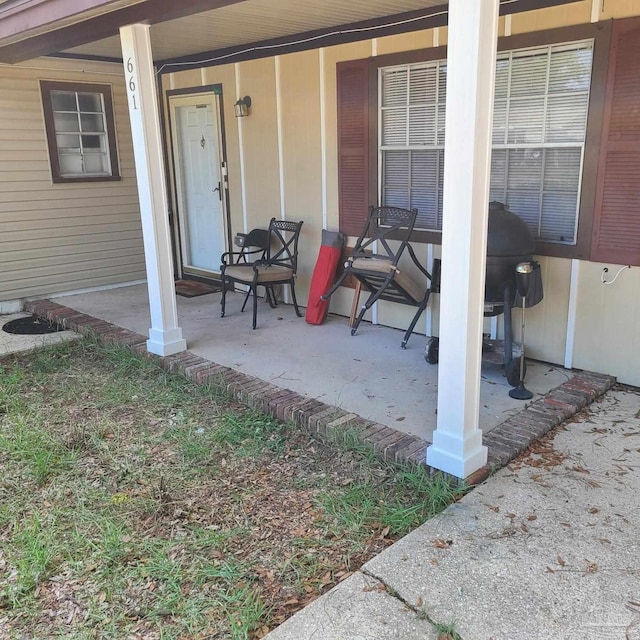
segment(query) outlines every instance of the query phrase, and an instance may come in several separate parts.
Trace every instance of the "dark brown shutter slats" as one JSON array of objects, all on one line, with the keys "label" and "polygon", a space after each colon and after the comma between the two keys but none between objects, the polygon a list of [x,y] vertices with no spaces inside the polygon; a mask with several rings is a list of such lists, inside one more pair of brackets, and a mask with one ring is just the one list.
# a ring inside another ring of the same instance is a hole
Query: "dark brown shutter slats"
[{"label": "dark brown shutter slats", "polygon": [[621,264],[640,265],[640,19],[614,21],[606,95],[601,152],[596,195],[594,229],[591,256],[591,261],[610,262]]},{"label": "dark brown shutter slats", "polygon": [[369,66],[367,60],[357,60],[337,64],[337,81],[338,155],[339,223],[341,232],[353,236],[359,236],[367,215],[369,203],[369,164],[368,151],[369,115]]}]

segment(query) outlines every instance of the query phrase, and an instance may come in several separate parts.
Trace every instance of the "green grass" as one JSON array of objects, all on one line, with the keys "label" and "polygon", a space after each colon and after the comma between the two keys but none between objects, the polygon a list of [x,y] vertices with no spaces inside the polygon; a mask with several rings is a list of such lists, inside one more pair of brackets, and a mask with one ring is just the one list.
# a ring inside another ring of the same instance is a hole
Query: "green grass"
[{"label": "green grass", "polygon": [[70,450],[61,443],[57,441],[43,428],[29,420],[28,414],[24,414],[13,422],[11,431],[0,432],[0,451],[26,464],[38,485],[43,485],[51,476],[68,468],[72,465],[75,457],[74,452]]},{"label": "green grass", "polygon": [[0,360],[0,599],[0,637],[124,638],[128,637],[191,638],[209,637],[245,640],[257,638],[390,543],[454,500],[458,492],[420,471],[383,464],[349,432],[341,434],[338,448],[328,447],[264,415],[239,407],[212,388],[198,387],[123,349],[83,339]]},{"label": "green grass", "polygon": [[432,479],[419,467],[414,470],[402,470],[392,471],[388,480],[381,485],[375,485],[369,482],[356,482],[342,491],[327,493],[320,497],[321,506],[327,514],[333,517],[337,526],[352,532],[362,531],[376,524],[382,529],[389,528],[389,535],[402,537],[440,511],[455,499],[461,493],[439,477]]},{"label": "green grass", "polygon": [[19,551],[15,564],[15,581],[2,595],[14,604],[19,602],[22,596],[31,592],[35,586],[50,576],[55,563],[59,545],[54,534],[54,530],[50,523],[43,523],[39,515],[35,514],[15,523],[15,530],[14,541]]},{"label": "green grass", "polygon": [[391,536],[403,536],[442,510],[466,491],[466,487],[453,487],[439,474],[431,477],[424,467],[381,463],[371,446],[361,441],[356,434],[348,429],[335,433],[332,441],[343,451],[355,453],[361,462],[361,479],[351,484],[341,491],[334,491],[321,497],[323,510],[334,518],[338,525],[352,531],[360,531],[377,524],[383,529],[388,528]]}]

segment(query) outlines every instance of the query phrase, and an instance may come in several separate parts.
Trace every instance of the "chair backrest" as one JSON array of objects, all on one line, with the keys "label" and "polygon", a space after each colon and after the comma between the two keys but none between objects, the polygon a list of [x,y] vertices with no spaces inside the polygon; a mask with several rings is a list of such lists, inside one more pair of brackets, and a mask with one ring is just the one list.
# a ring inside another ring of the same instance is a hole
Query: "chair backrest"
[{"label": "chair backrest", "polygon": [[242,234],[242,247],[237,258],[237,263],[248,263],[257,259],[262,260],[266,258],[269,245],[269,241],[270,235],[268,229],[254,228],[246,234]]},{"label": "chair backrest", "polygon": [[269,236],[269,230],[257,228],[252,230],[245,235],[243,246],[246,247],[253,247],[266,250],[268,248]]},{"label": "chair backrest", "polygon": [[[384,207],[376,207],[371,206],[363,231],[357,241],[352,253],[353,257],[367,256],[388,259],[396,266],[410,239],[418,213],[417,209],[408,210],[403,208],[383,206]],[[388,242],[390,240],[400,243],[393,250]],[[376,252],[372,253],[368,249],[378,242]]]},{"label": "chair backrest", "polygon": [[270,264],[277,264],[292,268],[294,273],[297,273],[298,244],[301,229],[303,221],[297,222],[281,220],[272,217],[269,227],[269,236],[270,240],[267,252],[267,259]]}]

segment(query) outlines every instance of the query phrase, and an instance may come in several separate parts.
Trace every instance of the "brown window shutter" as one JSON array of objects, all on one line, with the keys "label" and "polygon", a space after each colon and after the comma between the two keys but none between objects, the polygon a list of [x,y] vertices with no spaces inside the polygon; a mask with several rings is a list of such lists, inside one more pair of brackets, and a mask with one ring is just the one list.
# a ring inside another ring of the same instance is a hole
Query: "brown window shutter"
[{"label": "brown window shutter", "polygon": [[614,21],[607,82],[601,147],[595,205],[594,230],[590,257],[592,261],[609,262],[639,266],[640,262],[640,19]]},{"label": "brown window shutter", "polygon": [[369,146],[368,142],[369,128],[369,64],[367,60],[357,60],[337,64],[337,84],[338,152],[339,226],[341,231],[347,235],[358,236],[361,232],[368,213],[369,201]]}]

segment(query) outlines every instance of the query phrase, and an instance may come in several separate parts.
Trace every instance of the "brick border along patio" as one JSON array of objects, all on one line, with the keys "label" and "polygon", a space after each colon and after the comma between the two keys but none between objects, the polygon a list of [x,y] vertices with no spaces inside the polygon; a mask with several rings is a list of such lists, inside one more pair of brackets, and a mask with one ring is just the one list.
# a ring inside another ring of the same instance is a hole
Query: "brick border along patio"
[{"label": "brick border along patio", "polygon": [[[285,422],[291,422],[318,438],[325,440],[342,428],[356,433],[362,441],[372,446],[378,455],[391,462],[425,464],[426,450],[430,443],[417,437],[365,419],[357,415],[215,363],[187,351],[172,356],[162,357],[149,354],[146,350],[146,337],[113,324],[48,300],[26,301],[25,311],[46,318],[78,333],[92,336],[107,343],[125,345],[135,354],[157,360],[165,370],[181,373],[197,384],[209,384],[223,390],[236,400]],[[572,378],[497,426],[482,438],[489,450],[488,465],[465,480],[469,484],[475,484],[483,480],[494,471],[506,465],[536,440],[601,396],[614,384],[616,379],[612,376],[581,371]]]}]

